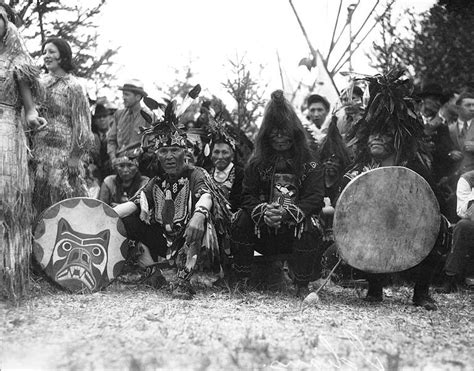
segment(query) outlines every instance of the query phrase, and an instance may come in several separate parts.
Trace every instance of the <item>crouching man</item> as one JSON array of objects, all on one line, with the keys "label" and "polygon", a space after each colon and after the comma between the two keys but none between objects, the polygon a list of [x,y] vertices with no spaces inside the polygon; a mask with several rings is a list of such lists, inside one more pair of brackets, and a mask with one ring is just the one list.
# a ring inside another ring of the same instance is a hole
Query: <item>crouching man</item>
[{"label": "crouching man", "polygon": [[250,275],[254,250],[265,256],[272,255],[291,254],[290,269],[297,287],[297,296],[304,297],[309,293],[308,283],[315,279],[322,254],[321,245],[321,233],[312,217],[320,212],[323,202],[324,190],[323,173],[321,168],[311,161],[311,156],[304,129],[293,108],[284,97],[282,91],[275,91],[267,105],[260,130],[257,137],[255,150],[244,173],[242,200],[242,208],[232,225],[232,247],[234,258],[234,269],[241,285],[246,285],[246,281]]},{"label": "crouching man", "polygon": [[190,283],[191,274],[197,269],[204,266],[212,268],[219,264],[220,252],[215,225],[222,225],[218,219],[226,208],[219,208],[219,200],[215,201],[213,211],[213,199],[215,192],[209,175],[202,169],[185,163],[186,140],[185,134],[176,129],[176,115],[166,116],[145,133],[156,152],[160,167],[157,174],[129,201],[114,208],[123,220],[128,238],[146,245],[145,254],[149,259],[142,259],[142,263],[150,268],[148,272],[149,282],[157,288],[167,283],[156,265],[159,256],[175,262],[178,269],[178,281],[172,290],[173,298],[191,299],[195,293]]}]

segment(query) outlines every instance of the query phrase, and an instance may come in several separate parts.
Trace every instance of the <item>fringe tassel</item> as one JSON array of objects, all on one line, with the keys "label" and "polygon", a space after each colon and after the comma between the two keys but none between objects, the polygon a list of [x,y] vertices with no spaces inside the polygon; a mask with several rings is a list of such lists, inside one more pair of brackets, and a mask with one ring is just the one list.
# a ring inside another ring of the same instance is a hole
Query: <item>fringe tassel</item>
[{"label": "fringe tassel", "polygon": [[[31,191],[27,163],[26,140],[24,133],[19,124],[20,118],[17,114],[13,123],[0,122],[0,124],[4,130],[0,130],[0,137],[2,152],[0,156],[0,170],[0,181],[3,186],[0,190],[1,223],[0,246],[0,295],[5,295],[11,299],[17,300],[23,296],[27,291],[29,279],[29,268],[32,238],[32,224],[33,216],[31,204]],[[8,125],[17,129],[13,134],[7,129]]]},{"label": "fringe tassel", "polygon": [[149,208],[148,201],[144,192],[145,191],[141,191],[140,194],[139,199],[141,212],[140,210],[140,219],[146,223],[146,224],[150,224],[151,223],[150,218],[151,220]]}]

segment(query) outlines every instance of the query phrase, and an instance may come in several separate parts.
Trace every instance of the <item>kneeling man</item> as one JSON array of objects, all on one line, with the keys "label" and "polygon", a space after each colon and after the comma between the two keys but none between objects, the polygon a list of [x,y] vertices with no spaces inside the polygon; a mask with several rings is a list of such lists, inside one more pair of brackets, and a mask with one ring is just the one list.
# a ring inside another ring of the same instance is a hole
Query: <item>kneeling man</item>
[{"label": "kneeling man", "polygon": [[149,251],[148,264],[155,288],[167,283],[155,265],[159,256],[175,262],[178,268],[178,283],[173,289],[173,297],[191,299],[195,293],[190,284],[191,276],[198,266],[213,268],[219,264],[220,250],[217,240],[217,233],[214,225],[221,226],[225,224],[215,219],[225,216],[226,207],[219,208],[219,200],[213,203],[215,192],[211,179],[205,170],[185,163],[186,140],[184,134],[175,126],[176,116],[172,115],[167,119],[166,114],[164,119],[145,132],[154,148],[160,165],[157,174],[128,202],[119,205],[114,208],[123,219],[128,238],[143,243]]}]

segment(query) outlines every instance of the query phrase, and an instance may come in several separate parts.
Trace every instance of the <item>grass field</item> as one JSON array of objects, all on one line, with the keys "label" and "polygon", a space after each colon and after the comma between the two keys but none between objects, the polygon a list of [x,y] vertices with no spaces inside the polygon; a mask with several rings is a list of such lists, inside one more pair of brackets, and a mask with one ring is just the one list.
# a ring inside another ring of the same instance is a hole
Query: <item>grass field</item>
[{"label": "grass field", "polygon": [[202,287],[193,301],[174,300],[166,290],[158,290],[116,282],[100,293],[73,295],[58,290],[39,280],[34,283],[30,297],[19,305],[0,303],[0,311],[5,322],[1,329],[1,370],[23,369],[46,370],[147,370],[166,369],[217,370],[329,370],[335,369],[402,370],[429,370],[434,369],[465,370],[474,369],[474,325],[472,296],[470,292],[446,295],[433,295],[441,307],[435,313],[411,306],[412,289],[403,286],[392,288],[392,295],[381,304],[368,304],[359,299],[364,291],[356,289],[344,289],[334,285],[326,286],[320,293],[320,301],[306,305],[288,293],[280,293],[255,291],[245,295],[227,290],[220,291]]}]

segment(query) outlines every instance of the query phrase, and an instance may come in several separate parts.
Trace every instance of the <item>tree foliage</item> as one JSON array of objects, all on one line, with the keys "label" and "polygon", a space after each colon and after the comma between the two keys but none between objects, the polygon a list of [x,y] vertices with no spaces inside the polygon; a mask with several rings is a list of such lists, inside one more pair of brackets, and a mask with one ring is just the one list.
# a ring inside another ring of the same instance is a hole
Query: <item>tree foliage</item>
[{"label": "tree foliage", "polygon": [[[264,96],[266,85],[262,87],[261,83],[256,81],[249,68],[248,63],[244,57],[240,58],[238,56],[233,60],[229,60],[232,70],[232,75],[223,85],[229,94],[235,99],[237,106],[231,113],[232,118],[238,129],[243,130],[249,137],[253,137],[258,130],[256,123],[258,119],[262,116],[265,103]],[[260,64],[259,69],[260,73],[264,68]]]},{"label": "tree foliage", "polygon": [[110,71],[113,56],[118,52],[118,48],[110,47],[99,52],[98,17],[107,0],[91,0],[86,3],[76,0],[28,0],[24,1],[10,0],[9,4],[17,11],[23,21],[21,31],[26,40],[33,57],[39,57],[41,53],[41,46],[48,37],[61,37],[69,42],[73,51],[73,61],[76,68],[75,72],[77,76],[100,82],[101,86],[109,86],[111,80],[115,78]]},{"label": "tree foliage", "polygon": [[399,65],[406,66],[419,82],[436,82],[442,85],[445,90],[456,90],[463,87],[468,83],[474,81],[474,70],[471,65],[474,58],[474,2],[467,0],[440,0],[430,10],[422,14],[420,20],[410,11],[404,12],[404,17],[410,21],[401,27],[395,27],[391,14],[380,21],[383,27],[382,34],[382,42],[374,44],[375,57],[372,64],[382,72]]},{"label": "tree foliage", "polygon": [[192,82],[195,74],[192,68],[193,63],[191,59],[187,65],[179,68],[174,67],[174,77],[172,82],[168,84],[164,85],[155,84],[156,89],[161,92],[165,95],[170,99],[174,99],[180,97],[182,100],[194,86]]}]

